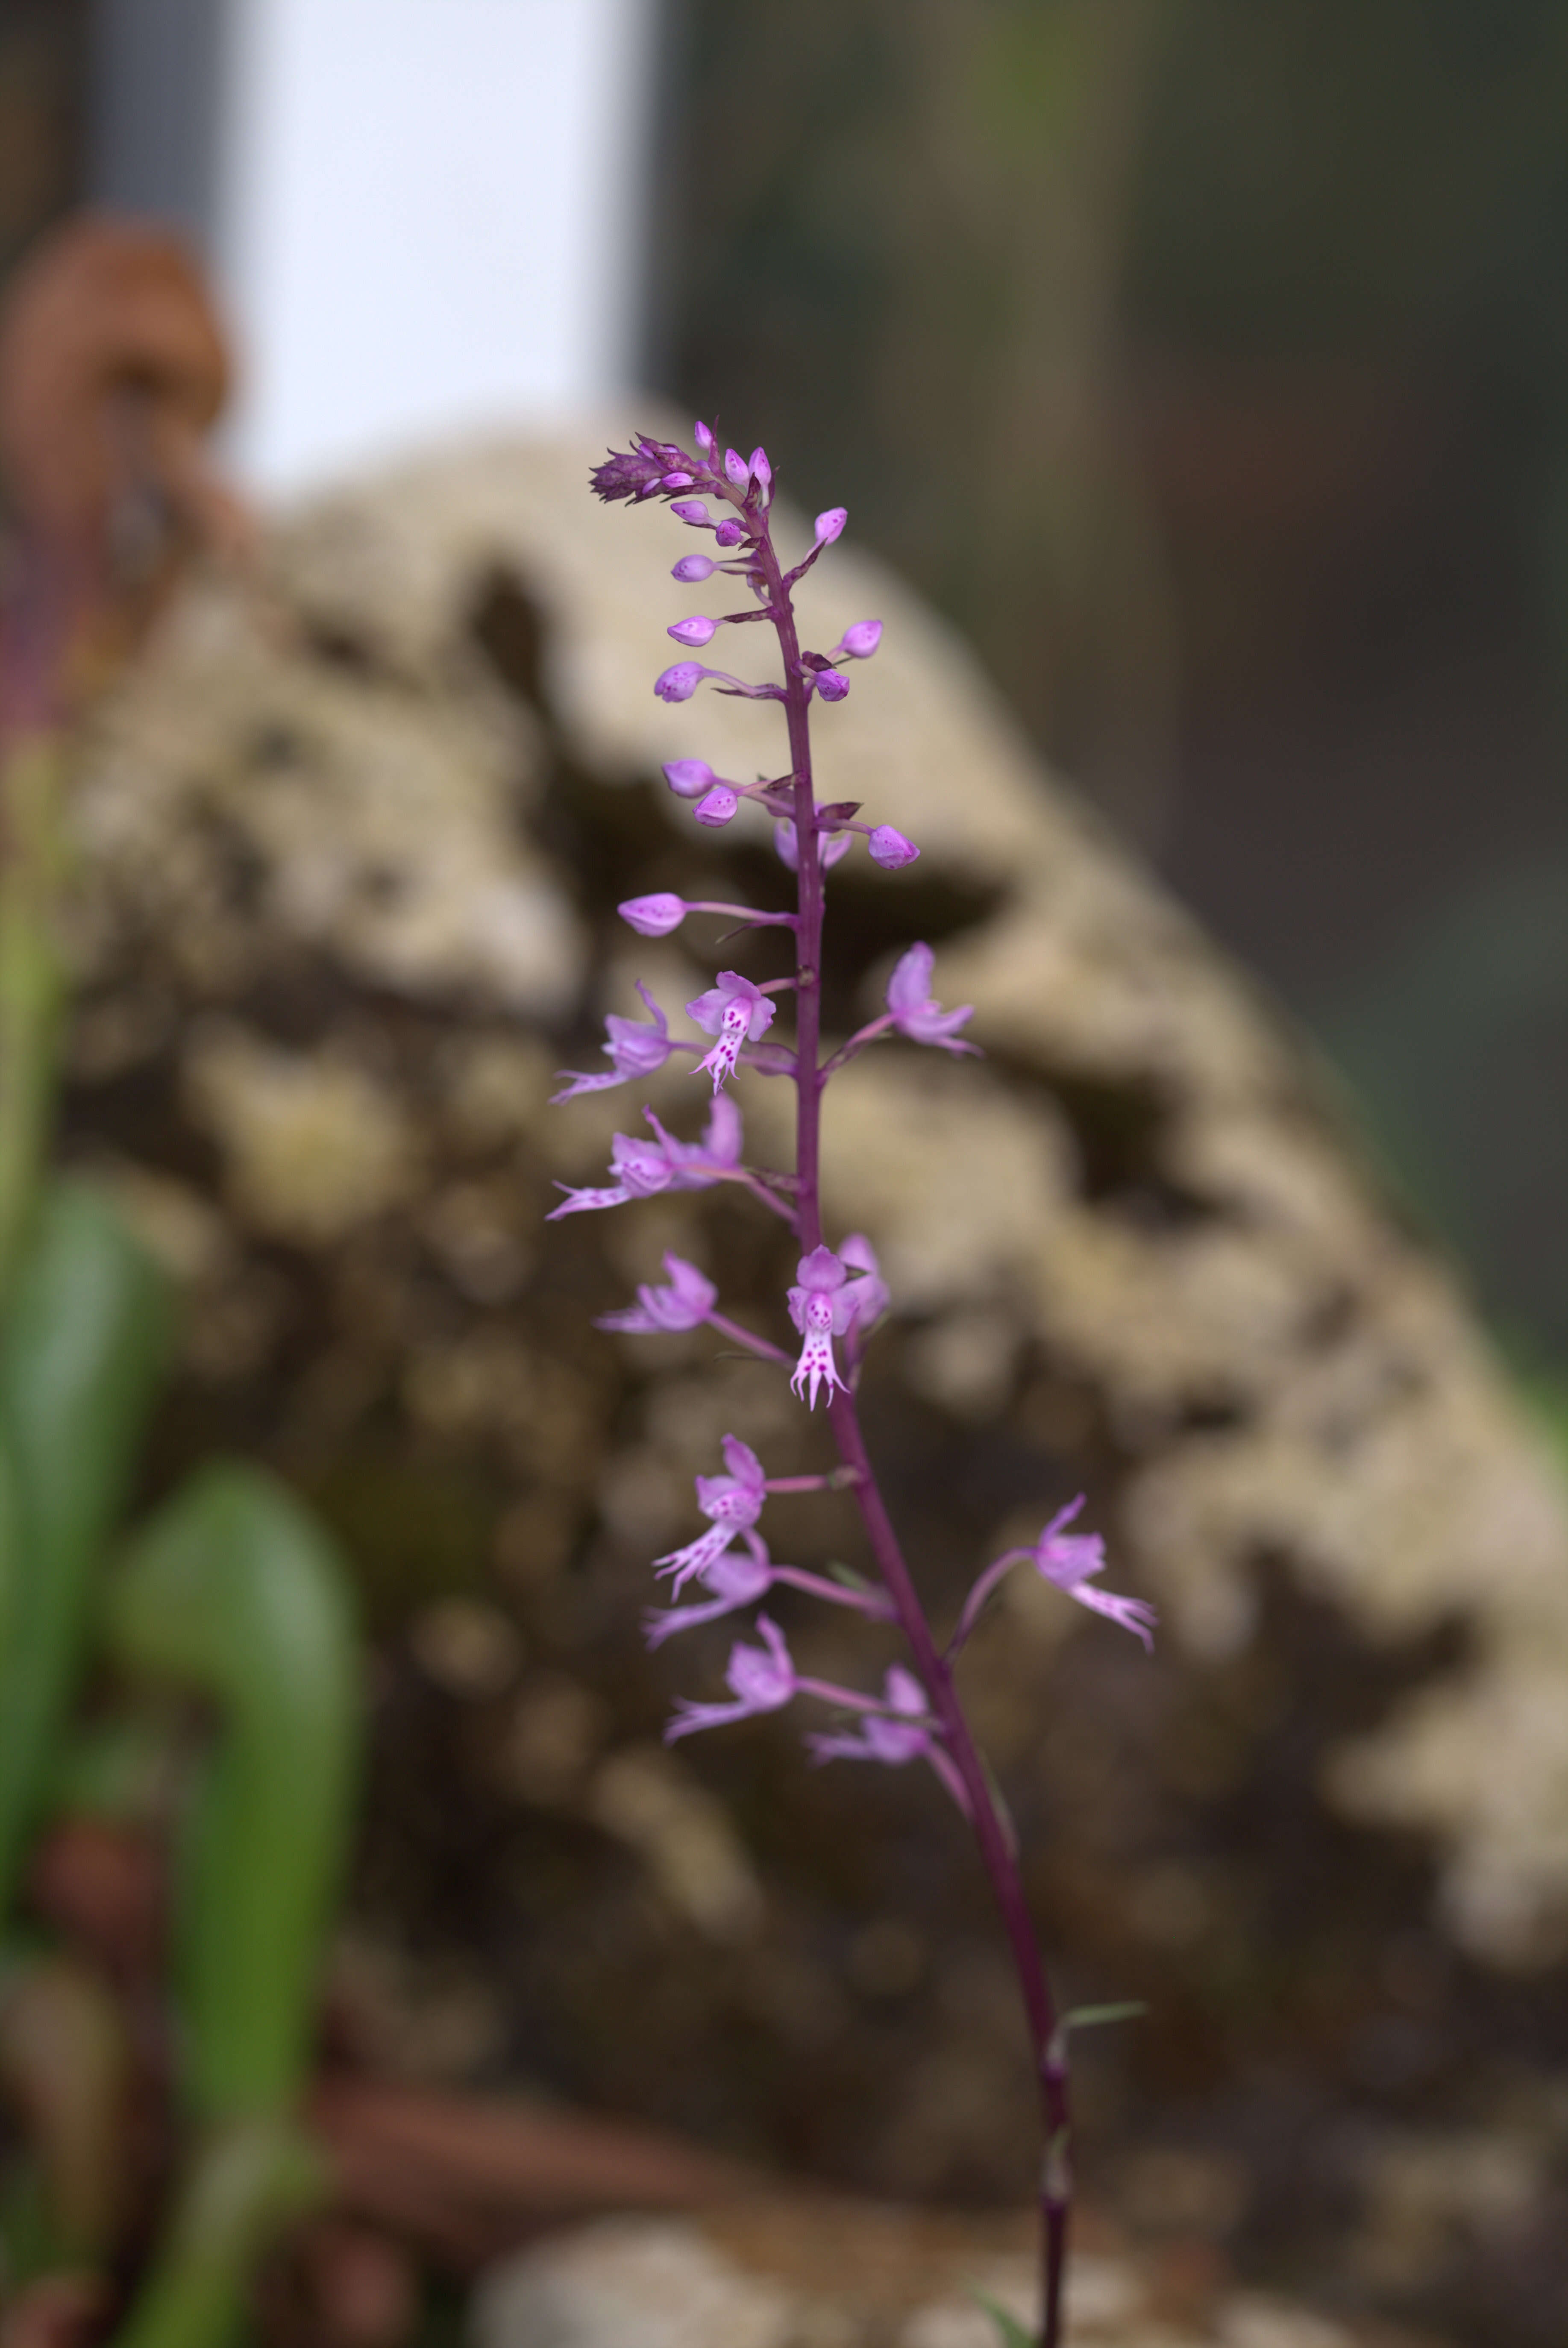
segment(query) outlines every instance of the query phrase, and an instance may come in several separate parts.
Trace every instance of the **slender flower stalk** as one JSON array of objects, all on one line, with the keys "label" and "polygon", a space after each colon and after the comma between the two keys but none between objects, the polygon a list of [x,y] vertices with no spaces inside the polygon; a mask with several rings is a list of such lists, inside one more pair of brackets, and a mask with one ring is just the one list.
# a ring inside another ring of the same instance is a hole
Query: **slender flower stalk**
[{"label": "slender flower stalk", "polygon": [[[675,563],[675,577],[692,583],[722,573],[750,591],[754,609],[679,621],[667,633],[686,649],[706,649],[723,627],[763,619],[774,630],[783,676],[754,684],[691,659],[665,669],[653,689],[666,703],[687,702],[706,681],[725,693],[783,705],[789,771],[767,783],[731,782],[697,757],[668,762],[665,778],[705,827],[727,824],[748,799],[773,822],[777,853],[796,881],[794,911],[762,911],[661,892],[626,901],[620,913],[642,935],[665,936],[696,912],[793,932],[794,975],[760,983],[727,969],[686,1007],[701,1037],[671,1038],[664,1011],[641,989],[654,1023],[607,1022],[609,1072],[571,1077],[561,1100],[646,1075],[688,1051],[712,1085],[713,1112],[701,1143],[676,1142],[648,1110],[653,1142],[615,1136],[610,1186],[568,1191],[555,1217],[725,1179],[742,1182],[792,1230],[799,1251],[796,1281],[781,1302],[801,1342],[789,1385],[809,1409],[822,1402],[841,1464],[828,1476],[771,1478],[747,1444],[725,1437],[726,1474],[696,1478],[705,1530],[654,1562],[675,1596],[694,1583],[704,1596],[648,1614],[650,1644],[735,1613],[781,1583],[900,1626],[913,1666],[893,1665],[876,1696],[799,1673],[781,1631],[766,1612],[755,1618],[762,1643],[735,1643],[727,1669],[728,1702],[678,1701],[667,1740],[782,1710],[802,1697],[827,1704],[851,1725],[808,1736],[814,1760],[929,1765],[971,1827],[1015,1961],[1035,2068],[1042,2124],[1040,2348],[1060,2348],[1064,2265],[1072,2188],[1068,2037],[1072,2021],[1054,2003],[1026,1895],[1014,1836],[966,1719],[954,1673],[962,1647],[999,1581],[1019,1562],[1150,1645],[1154,1614],[1146,1602],[1099,1588],[1105,1550],[1099,1536],[1066,1531],[1081,1501],[1049,1521],[1033,1548],[1008,1550],[979,1576],[945,1651],[938,1644],[911,1575],[863,1438],[856,1401],[861,1359],[890,1298],[868,1238],[851,1233],[832,1246],[823,1233],[820,1130],[826,1084],[851,1057],[885,1037],[963,1056],[977,1050],[961,1033],[972,1008],[944,1009],[933,993],[934,954],[923,942],[907,948],[887,984],[886,1011],[823,1056],[821,968],[828,874],[859,837],[879,867],[896,873],[919,857],[918,846],[890,823],[860,821],[857,803],[820,804],[813,781],[810,704],[835,705],[851,690],[841,664],[872,658],[883,633],[878,620],[856,622],[826,654],[801,646],[793,591],[846,526],[842,507],[820,514],[810,551],[787,571],[774,540],[772,469],[762,449],[745,458],[697,425],[695,453],[645,436],[594,469],[591,486],[603,500],[665,499],[687,527],[711,532],[725,561],[690,554]],[[881,1587],[845,1585],[774,1560],[758,1526],[770,1492],[852,1490]],[[626,1334],[714,1327],[768,1362],[789,1366],[791,1354],[719,1313],[717,1290],[696,1266],[666,1255],[666,1283],[642,1286],[636,1303],[599,1323]],[[796,1086],[795,1161],[790,1171],[743,1166],[739,1117],[727,1088],[740,1069],[789,1076]],[[783,991],[794,996],[793,1045],[768,1038]]]}]

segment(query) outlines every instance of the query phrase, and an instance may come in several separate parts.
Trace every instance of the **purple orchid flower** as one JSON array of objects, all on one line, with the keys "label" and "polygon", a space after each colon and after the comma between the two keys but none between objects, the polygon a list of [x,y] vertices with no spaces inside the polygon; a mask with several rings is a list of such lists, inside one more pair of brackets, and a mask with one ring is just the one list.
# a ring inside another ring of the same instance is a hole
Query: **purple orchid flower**
[{"label": "purple orchid flower", "polygon": [[615,1179],[611,1186],[587,1189],[561,1185],[566,1197],[544,1220],[555,1220],[575,1212],[597,1210],[654,1195],[671,1186],[675,1169],[664,1148],[616,1133],[612,1138],[611,1171]]},{"label": "purple orchid flower", "polygon": [[767,1547],[748,1528],[742,1532],[746,1550],[727,1549],[698,1570],[704,1585],[715,1593],[711,1600],[693,1605],[645,1612],[644,1620],[645,1636],[651,1651],[679,1632],[703,1625],[764,1596],[776,1578]]},{"label": "purple orchid flower", "polygon": [[742,1119],[738,1105],[726,1094],[714,1099],[707,1127],[699,1143],[685,1143],[669,1135],[651,1110],[644,1111],[658,1139],[672,1169],[671,1187],[677,1189],[706,1188],[735,1172],[739,1167],[742,1145]]},{"label": "purple orchid flower", "polygon": [[707,580],[719,567],[711,558],[701,554],[695,554],[680,559],[672,568],[670,575],[679,583],[697,583]]},{"label": "purple orchid flower", "polygon": [[856,1233],[847,1237],[837,1251],[841,1262],[860,1276],[849,1280],[833,1299],[835,1334],[844,1334],[856,1341],[863,1337],[888,1309],[891,1299],[874,1250],[865,1234]]},{"label": "purple orchid flower", "polygon": [[885,1674],[882,1709],[863,1711],[858,1730],[809,1735],[804,1742],[818,1766],[835,1759],[869,1760],[889,1766],[901,1766],[917,1758],[924,1758],[965,1818],[973,1818],[969,1796],[931,1715],[926,1694],[913,1673],[895,1664]]},{"label": "purple orchid flower", "polygon": [[659,937],[672,933],[684,921],[689,909],[685,900],[673,892],[659,891],[624,901],[616,908],[619,916],[642,936]]},{"label": "purple orchid flower", "polygon": [[931,994],[934,958],[932,948],[923,942],[912,945],[901,957],[890,977],[885,998],[892,1025],[905,1036],[919,1043],[935,1045],[954,1054],[976,1054],[978,1046],[957,1038],[957,1031],[973,1016],[973,1005],[944,1012]]},{"label": "purple orchid flower", "polygon": [[918,859],[921,851],[915,844],[892,825],[882,824],[872,828],[868,836],[868,850],[872,860],[884,869],[892,870],[901,870]]},{"label": "purple orchid flower", "polygon": [[[799,848],[795,826],[792,819],[786,818],[776,820],[774,844],[780,860],[792,871],[799,871]],[[818,840],[819,859],[824,871],[838,863],[849,850],[852,843],[852,835],[846,830],[831,835],[820,833]]]},{"label": "purple orchid flower", "polygon": [[707,762],[698,759],[683,759],[665,763],[662,769],[670,788],[677,797],[691,799],[699,798],[719,780]]},{"label": "purple orchid flower", "polygon": [[1151,1653],[1157,1611],[1146,1601],[1101,1590],[1092,1581],[1105,1569],[1104,1538],[1098,1534],[1068,1534],[1065,1529],[1085,1504],[1081,1493],[1047,1523],[1033,1547],[1011,1550],[986,1568],[972,1588],[948,1650],[949,1659],[959,1651],[993,1591],[1016,1562],[1029,1561],[1046,1580],[1083,1605],[1108,1617],[1138,1638]]},{"label": "purple orchid flower", "polygon": [[599,1329],[631,1334],[684,1333],[707,1322],[717,1305],[717,1289],[696,1267],[673,1253],[665,1252],[662,1261],[669,1279],[666,1285],[645,1283],[637,1288],[638,1303],[599,1316],[594,1323]]},{"label": "purple orchid flower", "polygon": [[766,1644],[760,1649],[738,1642],[732,1649],[725,1676],[737,1699],[733,1704],[704,1704],[678,1698],[676,1713],[664,1730],[665,1742],[670,1743],[686,1735],[778,1710],[791,1702],[799,1683],[782,1632],[768,1616],[759,1614],[756,1624]]},{"label": "purple orchid flower", "polygon": [[609,1040],[601,1047],[613,1064],[609,1071],[591,1074],[561,1069],[556,1075],[570,1079],[564,1089],[551,1097],[551,1105],[557,1105],[583,1095],[614,1087],[634,1077],[644,1077],[657,1072],[680,1046],[669,1039],[666,1016],[644,983],[637,981],[636,990],[653,1016],[653,1025],[609,1014],[604,1022]]},{"label": "purple orchid flower", "polygon": [[833,656],[842,655],[853,659],[861,660],[871,658],[878,649],[883,631],[883,623],[878,620],[867,620],[853,624],[847,629],[833,650]]},{"label": "purple orchid flower", "polygon": [[888,1670],[884,1681],[885,1713],[866,1713],[856,1731],[810,1735],[805,1741],[819,1764],[836,1758],[873,1760],[892,1766],[902,1766],[931,1751],[933,1729],[924,1689],[910,1672],[895,1664]]},{"label": "purple orchid flower", "polygon": [[805,1342],[789,1384],[798,1397],[809,1387],[809,1407],[814,1410],[820,1386],[848,1393],[834,1359],[831,1340],[841,1327],[837,1301],[848,1280],[847,1268],[839,1256],[823,1244],[799,1259],[797,1285],[789,1288],[788,1299],[791,1319]]},{"label": "purple orchid flower", "polygon": [[835,668],[828,667],[814,673],[808,682],[824,702],[838,703],[847,697],[851,689],[850,680]]},{"label": "purple orchid flower", "polygon": [[612,1172],[617,1178],[613,1187],[577,1189],[560,1184],[567,1197],[545,1220],[553,1220],[571,1213],[605,1209],[669,1189],[702,1189],[731,1177],[738,1168],[741,1145],[741,1122],[738,1110],[727,1099],[717,1101],[701,1143],[686,1144],[670,1136],[650,1107],[643,1112],[655,1137],[653,1144],[617,1134],[612,1138]]},{"label": "purple orchid flower", "polygon": [[1106,1560],[1103,1537],[1098,1534],[1068,1534],[1064,1531],[1084,1505],[1084,1495],[1079,1495],[1047,1524],[1029,1555],[1041,1575],[1078,1602],[1104,1615],[1139,1638],[1149,1652],[1152,1653],[1152,1632],[1158,1622],[1157,1611],[1144,1600],[1109,1592],[1093,1585],[1091,1578],[1102,1572]]},{"label": "purple orchid flower", "polygon": [[755,1453],[737,1437],[727,1434],[721,1445],[729,1473],[716,1478],[696,1478],[699,1509],[710,1521],[709,1529],[678,1550],[655,1560],[657,1571],[672,1576],[672,1594],[677,1595],[687,1580],[702,1575],[758,1519],[766,1492],[766,1475]]},{"label": "purple orchid flower", "polygon": [[687,1014],[704,1032],[717,1037],[713,1048],[697,1065],[697,1072],[711,1072],[716,1095],[734,1070],[744,1045],[759,1040],[772,1022],[777,1006],[750,981],[733,972],[720,972],[715,986],[686,1004]]},{"label": "purple orchid flower", "polygon": [[722,828],[735,817],[740,802],[737,792],[727,785],[716,784],[698,802],[692,811],[697,822],[711,828]]},{"label": "purple orchid flower", "polygon": [[690,649],[701,649],[711,642],[717,630],[718,623],[705,615],[696,614],[672,624],[666,630],[666,633],[678,643]]}]

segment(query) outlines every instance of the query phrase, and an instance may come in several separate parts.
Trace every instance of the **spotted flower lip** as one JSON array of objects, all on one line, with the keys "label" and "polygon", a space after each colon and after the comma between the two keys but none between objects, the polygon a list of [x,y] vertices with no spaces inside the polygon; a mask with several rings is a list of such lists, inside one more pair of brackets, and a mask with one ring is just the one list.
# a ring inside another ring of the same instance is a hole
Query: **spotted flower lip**
[{"label": "spotted flower lip", "polygon": [[831,1341],[838,1324],[838,1299],[848,1280],[848,1269],[839,1256],[822,1244],[799,1259],[797,1284],[789,1289],[788,1301],[791,1318],[803,1339],[802,1349],[789,1384],[797,1395],[808,1398],[808,1407],[814,1410],[820,1388],[826,1385],[830,1399],[833,1391],[848,1392],[834,1358]]},{"label": "spotted flower lip", "polygon": [[718,973],[715,986],[686,1004],[687,1014],[702,1030],[717,1038],[713,1048],[697,1065],[697,1070],[711,1073],[715,1094],[734,1072],[741,1050],[748,1042],[758,1042],[771,1024],[777,1010],[772,999],[739,973],[728,970]]},{"label": "spotted flower lip", "polygon": [[756,1454],[739,1437],[727,1434],[721,1444],[728,1472],[719,1477],[696,1477],[696,1481],[699,1509],[709,1520],[708,1529],[680,1548],[655,1560],[656,1571],[671,1578],[672,1595],[677,1595],[688,1579],[707,1576],[709,1570],[758,1519],[766,1494],[766,1475]]}]

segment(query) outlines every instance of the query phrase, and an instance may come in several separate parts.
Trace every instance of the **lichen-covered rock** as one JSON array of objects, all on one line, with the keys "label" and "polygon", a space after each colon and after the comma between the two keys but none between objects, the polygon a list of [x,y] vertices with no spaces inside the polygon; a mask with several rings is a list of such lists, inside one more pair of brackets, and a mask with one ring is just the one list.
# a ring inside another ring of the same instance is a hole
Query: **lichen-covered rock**
[{"label": "lichen-covered rock", "polygon": [[[708,1265],[738,1309],[779,1328],[787,1243],[733,1199],[685,1197],[545,1228],[553,1180],[591,1179],[645,1097],[688,1132],[701,1107],[680,1076],[546,1112],[553,1069],[580,1065],[638,973],[676,1004],[712,973],[717,924],[631,952],[616,898],[668,885],[699,897],[780,889],[760,828],[700,835],[651,778],[683,752],[732,772],[773,770],[775,714],[732,699],[669,709],[649,689],[681,592],[660,583],[680,531],[660,514],[599,510],[583,486],[603,431],[438,456],[327,498],[272,530],[253,588],[195,588],[91,733],[77,788],[79,1005],[69,1106],[71,1151],[115,1186],[191,1283],[185,1369],[159,1439],[160,1473],[216,1440],[263,1454],[315,1497],[356,1558],[381,1644],[380,1746],[360,1911],[491,2014],[469,2054],[893,2191],[1021,2189],[1032,2132],[1007,1976],[963,1841],[921,1785],[804,1770],[791,1722],[665,1755],[656,1735],[672,1692],[712,1680],[724,1642],[642,1654],[647,1560],[694,1526],[690,1480],[733,1427],[785,1470],[819,1463],[824,1440],[768,1370],[720,1359],[707,1336],[627,1343],[589,1325],[673,1244]],[[1021,1819],[1041,1914],[1073,1992],[1150,1997],[1152,2020],[1091,2056],[1088,2113],[1107,2162],[1134,2113],[1246,2151],[1245,2209],[1261,2244],[1326,2218],[1338,2187],[1302,2191],[1303,2143],[1336,2174],[1410,2106],[1464,2109],[1481,2047],[1495,2084],[1564,2063],[1497,1971],[1558,1963],[1568,1930],[1568,1501],[1454,1284],[1377,1196],[1306,1056],[1188,920],[1038,766],[959,644],[882,570],[837,549],[807,597],[817,640],[874,611],[884,648],[820,724],[823,781],[917,837],[923,860],[894,877],[853,858],[835,873],[830,1014],[848,1020],[912,934],[936,944],[943,999],[974,1002],[983,1063],[881,1045],[834,1087],[825,1154],[830,1224],[875,1233],[898,1307],[866,1380],[868,1420],[916,1562],[940,1612],[987,1557],[1086,1485],[1119,1575],[1162,1610],[1155,1663],[1037,1582],[1020,1582],[973,1643],[974,1704]],[[848,1504],[780,1501],[775,1546],[807,1561],[856,1554]],[[864,1673],[867,1639],[802,1614],[795,1634],[815,1669]],[[752,1150],[784,1145],[782,1087],[742,1086]],[[745,970],[773,970],[767,935],[723,949]],[[1361,2108],[1354,2157],[1336,2133],[1341,2106]]]},{"label": "lichen-covered rock", "polygon": [[[469,2327],[473,2348],[997,2348],[998,2328],[981,2301],[1001,2307],[1022,2322],[1038,2322],[1034,2261],[1025,2247],[999,2251],[982,2228],[889,2209],[779,2204],[741,2210],[729,2225],[640,2219],[606,2220],[540,2243],[491,2270],[475,2293]],[[1136,2260],[1101,2249],[1077,2257],[1066,2289],[1066,2348],[1357,2348],[1354,2333],[1308,2309],[1274,2298],[1216,2287],[1183,2309]]]}]

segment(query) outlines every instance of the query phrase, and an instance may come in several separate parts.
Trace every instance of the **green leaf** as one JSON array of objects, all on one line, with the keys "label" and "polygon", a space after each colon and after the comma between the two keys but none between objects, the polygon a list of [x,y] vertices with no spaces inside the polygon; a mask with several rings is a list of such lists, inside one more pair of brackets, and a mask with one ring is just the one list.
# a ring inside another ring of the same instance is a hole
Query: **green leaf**
[{"label": "green leaf", "polygon": [[5,1457],[0,1498],[0,1546],[9,1551],[0,1663],[0,1916],[5,1912],[55,1764],[56,1749],[76,1687],[103,1546],[121,1505],[147,1414],[160,1381],[170,1334],[171,1295],[165,1275],[108,1201],[81,1184],[61,1183],[48,1194],[18,1272],[0,1346],[0,1448]]},{"label": "green leaf", "polygon": [[1037,2338],[1019,2319],[992,2296],[975,2288],[971,2288],[968,2296],[994,2322],[1002,2348],[1037,2348]]},{"label": "green leaf", "polygon": [[341,1889],[358,1773],[362,1698],[359,1647],[346,1570],[324,1532],[273,1478],[234,1464],[198,1471],[140,1535],[106,1596],[105,1632],[119,1663],[151,1682],[197,1693],[217,1710],[219,1726],[181,1854],[175,1956],[188,2102],[203,2123],[283,2116],[293,2105],[309,2067],[323,1945]]},{"label": "green leaf", "polygon": [[859,1592],[868,1591],[872,1586],[865,1576],[854,1569],[836,1560],[828,1560],[825,1570],[829,1576],[841,1586]]},{"label": "green leaf", "polygon": [[1068,2030],[1101,2026],[1144,2016],[1150,2011],[1145,2001],[1132,2000],[1096,2004],[1073,2008],[1063,2016],[1064,2026]]}]

